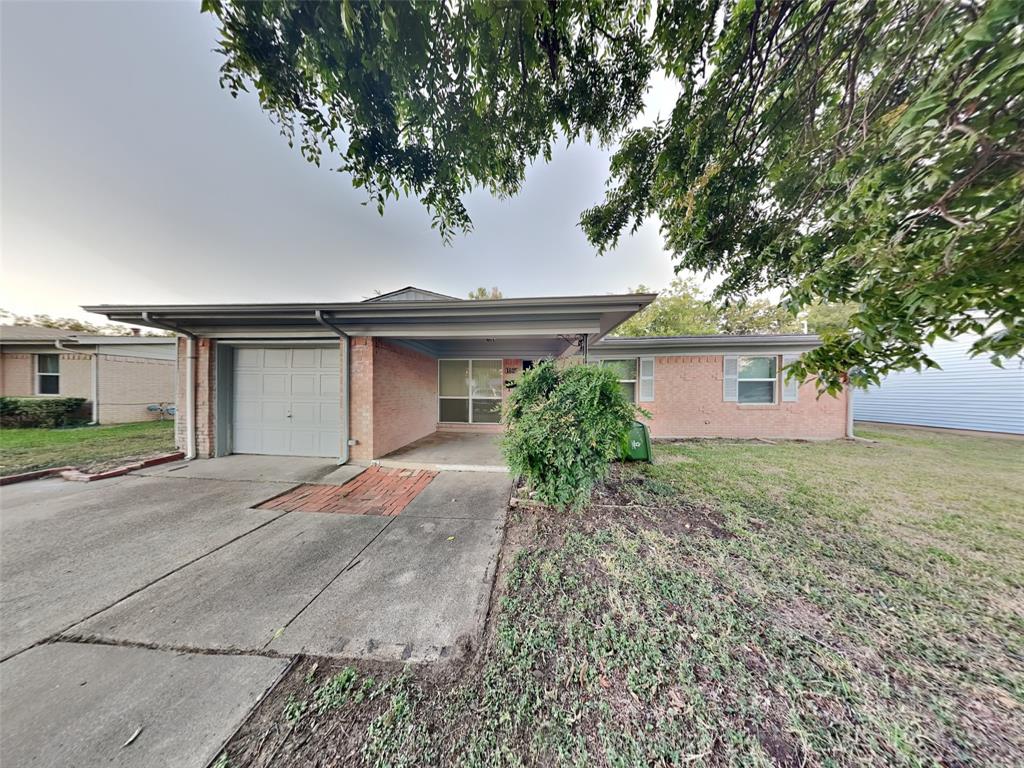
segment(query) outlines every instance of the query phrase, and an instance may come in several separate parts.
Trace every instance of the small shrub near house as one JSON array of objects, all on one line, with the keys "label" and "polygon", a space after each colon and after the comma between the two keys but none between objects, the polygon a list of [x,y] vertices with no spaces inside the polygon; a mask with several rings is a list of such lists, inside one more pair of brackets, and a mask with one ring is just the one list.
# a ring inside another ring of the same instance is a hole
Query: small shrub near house
[{"label": "small shrub near house", "polygon": [[14,427],[31,427],[54,428],[82,422],[82,409],[86,399],[73,397],[0,397],[0,426],[7,428]]},{"label": "small shrub near house", "polygon": [[505,456],[512,473],[524,478],[530,490],[539,501],[561,509],[581,506],[588,498],[593,485],[605,476],[611,463],[621,455],[629,427],[639,411],[625,395],[613,371],[598,366],[576,365],[560,369],[548,361],[524,373],[508,400],[505,413],[507,429],[503,444]]}]

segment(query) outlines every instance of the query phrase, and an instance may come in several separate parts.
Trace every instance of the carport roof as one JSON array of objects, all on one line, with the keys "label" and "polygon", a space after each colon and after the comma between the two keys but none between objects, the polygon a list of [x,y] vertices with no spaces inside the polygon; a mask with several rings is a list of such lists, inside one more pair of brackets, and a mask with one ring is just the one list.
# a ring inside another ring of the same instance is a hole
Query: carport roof
[{"label": "carport roof", "polygon": [[616,295],[536,297],[464,301],[443,299],[369,302],[269,304],[147,305],[85,305],[84,310],[105,315],[112,320],[218,338],[304,337],[332,335],[317,316],[331,326],[352,336],[378,336],[417,339],[471,338],[541,336],[550,337],[585,335],[594,342],[657,298],[655,294],[621,294]]}]

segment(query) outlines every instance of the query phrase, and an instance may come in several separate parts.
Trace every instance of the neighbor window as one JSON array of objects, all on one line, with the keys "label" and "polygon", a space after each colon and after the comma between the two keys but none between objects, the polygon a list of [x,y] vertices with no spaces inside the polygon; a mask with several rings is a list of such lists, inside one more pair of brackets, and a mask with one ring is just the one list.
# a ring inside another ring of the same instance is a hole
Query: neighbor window
[{"label": "neighbor window", "polygon": [[502,360],[440,360],[438,364],[438,395],[439,399],[438,420],[442,422],[473,423],[500,423],[502,380]]},{"label": "neighbor window", "polygon": [[626,396],[630,402],[636,402],[637,366],[637,358],[629,358],[631,359],[607,360],[602,360],[600,365],[613,369]]},{"label": "neighbor window", "polygon": [[771,404],[776,402],[777,368],[777,358],[773,356],[761,357],[740,357],[738,363],[738,381],[737,398],[739,403],[758,404]]},{"label": "neighbor window", "polygon": [[60,374],[59,365],[60,356],[56,354],[40,354],[36,356],[37,362],[37,394],[46,395],[58,395],[60,390],[59,383]]}]

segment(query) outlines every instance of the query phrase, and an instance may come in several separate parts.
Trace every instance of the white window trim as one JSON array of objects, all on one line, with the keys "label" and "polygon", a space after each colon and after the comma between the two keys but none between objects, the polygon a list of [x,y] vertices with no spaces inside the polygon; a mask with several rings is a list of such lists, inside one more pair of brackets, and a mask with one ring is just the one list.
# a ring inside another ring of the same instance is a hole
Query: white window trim
[{"label": "white window trim", "polygon": [[[655,402],[655,378],[656,358],[652,356],[638,358],[637,402]],[[650,397],[644,397],[643,390],[645,382],[650,384]],[[643,371],[645,362],[649,362],[650,366],[650,377],[645,377]]]},{"label": "white window trim", "polygon": [[[60,355],[52,353],[40,353],[35,355],[35,369],[34,373],[35,393],[37,396],[48,397],[60,397],[60,379],[61,375],[60,368]],[[40,372],[40,359],[43,357],[57,357],[57,373]],[[56,378],[57,382],[57,393],[43,393],[41,390],[41,380],[43,376]]]},{"label": "white window trim", "polygon": [[[500,403],[503,399],[499,392],[499,397],[473,397],[472,386],[470,386],[467,396],[441,396],[440,391],[440,373],[441,363],[446,361],[463,362],[468,363],[468,372],[470,381],[472,381],[472,370],[473,362],[498,362],[503,376],[504,371],[503,358],[437,358],[437,424],[500,424],[500,420],[496,422],[473,422],[473,401],[477,400]],[[468,421],[441,421],[441,400],[466,400],[468,405]]]},{"label": "white window trim", "polygon": [[631,379],[619,379],[619,384],[628,383],[634,384],[633,392],[634,392],[633,402],[636,403],[639,396],[639,358],[632,358],[626,357],[624,358],[603,358],[598,362],[603,366],[607,363],[628,362],[632,361],[634,368],[634,377]]},{"label": "white window trim", "polygon": [[[749,406],[760,406],[777,405],[779,402],[779,374],[780,368],[778,355],[742,355],[737,357],[737,397],[736,401],[738,405]],[[772,382],[772,399],[770,403],[752,402],[742,402],[740,394],[740,385],[745,382]],[[743,378],[740,374],[742,370],[742,364],[744,360],[761,359],[761,358],[774,359],[776,367],[776,375],[773,377],[751,378]]]}]

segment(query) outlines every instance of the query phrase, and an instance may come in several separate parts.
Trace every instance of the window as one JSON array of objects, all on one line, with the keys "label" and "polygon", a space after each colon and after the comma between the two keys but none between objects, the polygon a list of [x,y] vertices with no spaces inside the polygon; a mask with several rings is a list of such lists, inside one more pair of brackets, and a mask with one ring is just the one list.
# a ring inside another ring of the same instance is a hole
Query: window
[{"label": "window", "polygon": [[740,357],[738,363],[738,402],[752,404],[772,404],[776,402],[777,367],[777,359],[774,355],[763,357]]},{"label": "window", "polygon": [[36,356],[37,362],[37,394],[46,395],[58,395],[60,390],[59,383],[60,374],[59,367],[60,356],[56,354],[40,354]]},{"label": "window", "polygon": [[499,423],[501,411],[502,373],[502,360],[440,360],[438,364],[438,395],[439,401],[438,418],[440,422],[475,423]]},{"label": "window", "polygon": [[636,402],[637,366],[637,361],[634,357],[630,359],[610,360],[602,360],[601,365],[605,367],[609,367],[614,370],[621,386],[628,399],[632,402]]}]

